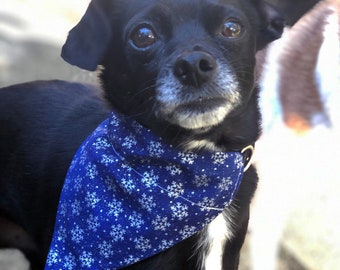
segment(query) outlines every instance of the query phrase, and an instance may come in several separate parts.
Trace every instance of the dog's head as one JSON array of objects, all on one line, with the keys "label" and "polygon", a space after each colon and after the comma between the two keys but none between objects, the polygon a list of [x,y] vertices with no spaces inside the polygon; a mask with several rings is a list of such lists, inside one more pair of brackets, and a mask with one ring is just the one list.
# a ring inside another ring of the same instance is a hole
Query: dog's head
[{"label": "dog's head", "polygon": [[279,14],[261,0],[122,0],[93,0],[81,21],[70,33],[67,41],[63,48],[62,56],[70,63],[89,70],[95,70],[99,64],[103,66],[102,77],[106,95],[112,104],[128,115],[139,116],[146,113],[148,119],[153,118],[188,130],[206,130],[221,123],[229,115],[235,114],[242,106],[246,106],[254,87],[255,52],[280,36],[283,28],[283,22]]}]

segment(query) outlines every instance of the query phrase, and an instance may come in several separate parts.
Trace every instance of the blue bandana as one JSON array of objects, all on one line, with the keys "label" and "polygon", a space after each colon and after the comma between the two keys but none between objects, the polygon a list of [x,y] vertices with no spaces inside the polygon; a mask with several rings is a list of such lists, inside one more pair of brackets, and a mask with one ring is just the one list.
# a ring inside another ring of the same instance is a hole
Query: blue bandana
[{"label": "blue bandana", "polygon": [[61,195],[54,233],[45,269],[61,269],[65,270],[80,269],[118,269],[142,260],[165,250],[199,231],[210,222],[230,204],[238,189],[243,175],[244,166],[242,154],[238,152],[205,152],[201,153],[189,152],[179,152],[175,147],[167,144],[149,130],[134,121],[112,113],[86,140],[75,155],[68,172]]}]

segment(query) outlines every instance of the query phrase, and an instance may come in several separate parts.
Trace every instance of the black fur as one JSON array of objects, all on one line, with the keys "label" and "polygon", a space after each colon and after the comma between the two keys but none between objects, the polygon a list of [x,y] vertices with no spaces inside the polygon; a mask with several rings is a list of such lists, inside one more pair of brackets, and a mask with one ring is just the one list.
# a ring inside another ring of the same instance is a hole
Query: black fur
[{"label": "black fur", "polygon": [[[66,61],[89,70],[94,70],[99,65],[103,66],[100,76],[104,91],[104,100],[99,91],[89,86],[61,81],[35,82],[0,89],[0,247],[15,247],[21,249],[29,259],[34,270],[43,268],[52,234],[60,191],[70,162],[79,145],[107,115],[111,107],[137,120],[179,148],[187,147],[192,141],[207,140],[220,149],[240,151],[245,146],[254,144],[259,134],[259,114],[257,106],[257,89],[254,85],[255,52],[281,35],[283,24],[280,16],[260,0],[225,0],[219,1],[195,0],[129,0],[93,0],[80,23],[71,32],[61,54]],[[239,84],[238,90],[240,98],[229,113],[217,124],[194,128],[183,127],[181,120],[173,115],[180,110],[184,113],[193,108],[197,113],[205,110],[212,97],[218,102],[229,102],[226,94],[210,86],[216,84],[213,78],[220,71],[217,67],[219,62],[225,62]],[[240,249],[243,243],[247,228],[249,213],[249,204],[256,187],[257,179],[255,170],[251,167],[246,173],[232,206],[239,210],[232,216],[235,232],[234,238],[228,240],[223,257],[224,269],[237,269]],[[132,266],[127,269],[198,269],[200,257],[196,249],[204,231],[162,253]],[[164,110],[167,103],[159,99],[159,81],[169,75],[176,63],[186,61],[171,78],[175,81],[180,81],[181,89],[188,93],[177,93],[179,105],[171,114]],[[130,42],[133,31],[137,25],[152,27],[157,40],[154,44],[140,49]],[[227,38],[220,35],[221,27],[227,18],[241,23],[243,32],[238,38]],[[209,67],[196,68],[196,57]],[[183,71],[188,63],[195,71]]]},{"label": "black fur", "polygon": [[265,0],[269,3],[270,3],[278,10],[284,15],[286,23],[291,26],[295,24],[301,17],[315,6],[321,0]]}]

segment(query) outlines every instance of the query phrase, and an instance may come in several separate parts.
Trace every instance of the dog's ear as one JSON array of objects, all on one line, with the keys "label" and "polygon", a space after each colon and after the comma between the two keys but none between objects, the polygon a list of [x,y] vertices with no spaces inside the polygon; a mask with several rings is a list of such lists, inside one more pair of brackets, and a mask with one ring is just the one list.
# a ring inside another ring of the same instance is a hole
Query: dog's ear
[{"label": "dog's ear", "polygon": [[268,43],[281,37],[282,34],[285,26],[285,23],[284,16],[277,10],[271,5],[265,2],[262,2],[262,16],[265,18],[264,23],[262,29],[260,29],[257,40],[257,49],[259,50],[264,48]]},{"label": "dog's ear", "polygon": [[111,25],[109,13],[112,1],[104,0],[92,0],[85,14],[77,25],[71,30],[63,47],[61,55],[64,60],[71,64],[87,70],[94,71],[100,62],[111,38]]}]

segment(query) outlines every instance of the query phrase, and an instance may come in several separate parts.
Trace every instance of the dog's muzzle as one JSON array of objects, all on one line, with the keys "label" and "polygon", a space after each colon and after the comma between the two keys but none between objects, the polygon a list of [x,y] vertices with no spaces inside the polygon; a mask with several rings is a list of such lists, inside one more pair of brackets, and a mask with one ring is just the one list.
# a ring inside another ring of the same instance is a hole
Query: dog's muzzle
[{"label": "dog's muzzle", "polygon": [[156,97],[159,104],[156,109],[158,116],[172,123],[187,129],[196,130],[201,129],[205,130],[221,123],[229,112],[239,105],[240,101],[239,85],[237,80],[237,76],[232,72],[229,65],[219,60],[211,54],[203,51],[193,51],[180,54],[173,63],[166,66],[161,72],[156,84]]}]

